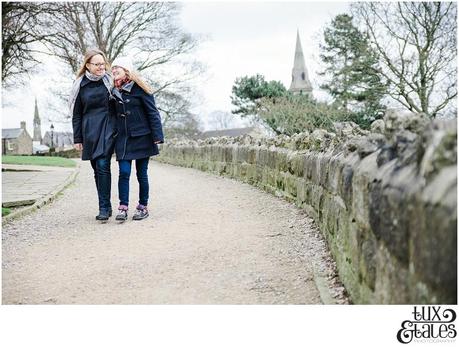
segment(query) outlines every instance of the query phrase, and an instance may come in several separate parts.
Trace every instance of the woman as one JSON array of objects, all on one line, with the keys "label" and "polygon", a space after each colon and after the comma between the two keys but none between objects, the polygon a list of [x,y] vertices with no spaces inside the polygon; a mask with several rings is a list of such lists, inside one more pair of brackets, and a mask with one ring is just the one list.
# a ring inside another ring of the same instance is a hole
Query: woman
[{"label": "woman", "polygon": [[132,159],[136,161],[136,174],[139,185],[139,200],[132,220],[141,220],[149,216],[147,207],[149,195],[148,166],[149,158],[160,153],[157,144],[164,142],[160,115],[156,107],[151,87],[146,84],[133,70],[133,65],[128,57],[116,58],[112,65],[112,71],[115,86],[112,90],[117,117],[117,138],[115,147],[116,157],[119,164],[119,180],[118,184],[120,204],[116,220],[125,221],[128,215],[129,197],[129,183]]},{"label": "woman", "polygon": [[99,202],[99,213],[95,219],[106,222],[112,214],[112,209],[110,199],[111,182],[110,161],[114,148],[115,138],[115,122],[109,107],[109,98],[111,94],[112,82],[111,78],[106,72],[107,60],[103,52],[97,49],[92,49],[85,53],[84,60],[73,86],[70,98],[70,108],[72,119],[75,148],[82,151],[82,160],[90,160],[94,173]]}]

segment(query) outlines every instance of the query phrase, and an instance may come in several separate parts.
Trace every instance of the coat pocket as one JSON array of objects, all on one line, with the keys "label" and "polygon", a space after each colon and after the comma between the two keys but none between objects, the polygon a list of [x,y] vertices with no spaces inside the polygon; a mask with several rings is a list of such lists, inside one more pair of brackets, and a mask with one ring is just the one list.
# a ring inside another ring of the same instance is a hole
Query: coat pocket
[{"label": "coat pocket", "polygon": [[150,129],[147,127],[142,127],[144,128],[135,127],[137,128],[130,129],[130,137],[134,137],[143,136],[151,133]]},{"label": "coat pocket", "polygon": [[132,137],[134,137],[146,135],[151,133],[151,130],[145,116],[136,109],[135,108],[131,110],[130,111],[127,120],[128,120],[129,134]]}]

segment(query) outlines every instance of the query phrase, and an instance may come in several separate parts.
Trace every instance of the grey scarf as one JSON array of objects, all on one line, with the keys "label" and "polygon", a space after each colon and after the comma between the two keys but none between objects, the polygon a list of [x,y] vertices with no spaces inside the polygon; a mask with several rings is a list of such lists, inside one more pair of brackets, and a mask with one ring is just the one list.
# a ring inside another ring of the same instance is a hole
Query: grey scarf
[{"label": "grey scarf", "polygon": [[[80,76],[73,84],[72,89],[70,95],[69,102],[70,118],[74,117],[73,116],[73,112],[76,99],[79,93],[80,87],[83,77],[84,76]],[[106,73],[105,74],[101,76],[97,76],[93,74],[86,70],[85,75],[89,80],[94,81],[99,81],[101,78],[103,81],[105,86],[109,92],[110,96],[111,94],[111,90],[113,86],[113,84],[111,76]]]}]

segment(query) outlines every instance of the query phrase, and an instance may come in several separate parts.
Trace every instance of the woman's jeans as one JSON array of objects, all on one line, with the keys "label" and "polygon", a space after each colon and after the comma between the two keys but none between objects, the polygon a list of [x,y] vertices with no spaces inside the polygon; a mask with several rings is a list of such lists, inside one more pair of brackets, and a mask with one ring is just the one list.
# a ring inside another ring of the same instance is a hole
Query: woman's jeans
[{"label": "woman's jeans", "polygon": [[[148,202],[149,195],[149,191],[148,172],[147,174],[148,167],[149,157],[145,158],[135,160],[136,166],[136,171],[137,179],[139,183],[139,205],[147,206]],[[119,193],[120,205],[128,206],[129,202],[129,182],[131,170],[131,160],[119,160],[119,178],[118,185]]]},{"label": "woman's jeans", "polygon": [[103,211],[108,212],[112,210],[110,198],[111,192],[111,181],[110,162],[111,156],[109,157],[103,157],[90,161],[94,172],[94,176],[96,184],[98,194],[99,204],[99,211]]}]

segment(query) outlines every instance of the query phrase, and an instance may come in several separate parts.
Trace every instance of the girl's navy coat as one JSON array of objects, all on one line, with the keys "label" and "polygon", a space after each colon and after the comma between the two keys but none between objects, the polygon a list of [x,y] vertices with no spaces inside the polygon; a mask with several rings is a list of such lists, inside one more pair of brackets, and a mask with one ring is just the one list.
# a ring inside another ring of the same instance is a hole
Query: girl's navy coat
[{"label": "girl's navy coat", "polygon": [[145,158],[159,154],[158,145],[153,143],[157,141],[163,144],[164,140],[160,115],[156,107],[153,95],[147,93],[134,82],[132,81],[123,86],[120,91],[115,87],[112,92],[113,96],[112,102],[115,104],[117,135],[116,140],[115,151],[117,160],[131,160]]},{"label": "girl's navy coat", "polygon": [[82,160],[92,160],[103,156],[107,157],[112,155],[115,141],[114,137],[115,133],[115,118],[109,104],[109,93],[102,80],[98,81],[91,81],[84,76],[80,85],[80,90],[75,102],[72,121],[74,136],[74,143],[83,143]]}]

